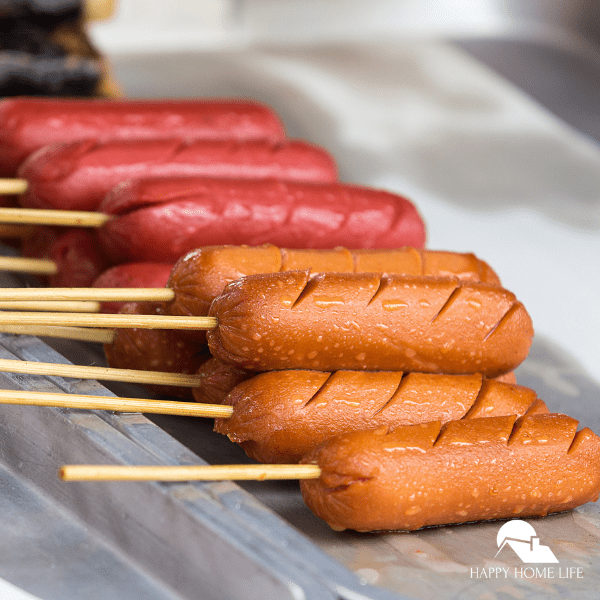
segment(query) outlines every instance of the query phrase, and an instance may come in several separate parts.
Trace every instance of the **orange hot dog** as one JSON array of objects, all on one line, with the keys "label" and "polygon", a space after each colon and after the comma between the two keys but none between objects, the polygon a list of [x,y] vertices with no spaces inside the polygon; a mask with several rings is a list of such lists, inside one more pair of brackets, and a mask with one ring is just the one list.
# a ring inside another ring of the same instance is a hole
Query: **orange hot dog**
[{"label": "orange hot dog", "polygon": [[217,318],[218,327],[207,333],[211,354],[238,367],[259,371],[284,369],[349,370],[393,370],[457,374],[481,373],[488,377],[495,377],[512,370],[525,359],[530,348],[533,330],[531,319],[523,306],[512,293],[497,286],[445,278],[388,276],[377,274],[341,274],[323,273],[311,279],[308,270],[249,276],[229,284],[211,306],[209,314]]},{"label": "orange hot dog", "polygon": [[[211,358],[205,347],[181,336],[177,330],[161,329],[117,329],[113,341],[103,346],[108,365],[115,368],[152,370],[176,373],[195,374],[202,364]],[[140,302],[131,302],[124,305],[119,312],[129,314],[164,314],[163,306]],[[191,401],[193,397],[191,388],[172,386],[145,385],[149,389],[160,394],[180,397]]]},{"label": "orange hot dog", "polygon": [[348,431],[367,429],[384,425],[393,429],[399,426],[438,420],[443,423],[452,420],[549,412],[546,406],[530,388],[483,379],[481,375],[449,375],[390,372],[339,371],[334,373],[311,371],[292,370],[265,372],[237,385],[223,402],[234,407],[233,417],[215,420],[215,430],[239,444],[250,457],[264,463],[296,463],[312,449],[329,438]]},{"label": "orange hot dog", "polygon": [[176,293],[176,299],[167,306],[168,313],[175,315],[206,315],[212,301],[222,292],[225,285],[243,276],[303,269],[309,269],[313,275],[320,272],[338,272],[357,273],[372,272],[419,276],[426,275],[452,276],[460,279],[500,285],[499,278],[489,265],[472,254],[417,249],[409,247],[389,250],[385,249],[353,250],[338,248],[331,250],[286,249],[267,244],[262,246],[208,246],[193,251],[180,259],[173,268],[168,284]]},{"label": "orange hot dog", "polygon": [[455,421],[442,426],[439,422],[398,428],[388,433],[385,427],[367,431],[347,433],[329,440],[307,455],[301,462],[318,464],[322,472],[319,479],[301,481],[301,488],[304,499],[311,510],[336,530],[351,529],[362,531],[385,530],[414,530],[422,527],[483,520],[531,517],[569,510],[598,498],[600,487],[600,440],[588,427],[576,433],[577,421],[564,415],[540,414],[518,418],[511,416]]}]

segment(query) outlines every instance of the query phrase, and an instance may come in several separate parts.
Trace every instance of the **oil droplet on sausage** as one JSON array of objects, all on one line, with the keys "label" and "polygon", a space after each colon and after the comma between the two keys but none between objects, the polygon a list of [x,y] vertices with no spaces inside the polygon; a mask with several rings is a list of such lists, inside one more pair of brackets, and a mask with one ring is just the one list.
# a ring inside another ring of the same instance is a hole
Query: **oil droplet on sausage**
[{"label": "oil droplet on sausage", "polygon": [[314,298],[314,304],[320,308],[326,308],[331,306],[342,305],[344,304],[344,300],[340,297],[318,296]]},{"label": "oil droplet on sausage", "polygon": [[408,307],[407,303],[400,300],[388,300],[381,303],[384,310],[391,311],[397,310]]}]

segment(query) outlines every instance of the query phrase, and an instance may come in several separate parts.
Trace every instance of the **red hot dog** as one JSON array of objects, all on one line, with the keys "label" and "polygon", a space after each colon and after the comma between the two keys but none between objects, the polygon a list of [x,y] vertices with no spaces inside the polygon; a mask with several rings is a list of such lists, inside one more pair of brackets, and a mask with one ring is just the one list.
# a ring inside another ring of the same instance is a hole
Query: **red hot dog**
[{"label": "red hot dog", "polygon": [[332,158],[322,149],[300,141],[291,141],[274,144],[262,141],[252,141],[241,143],[230,141],[184,141],[180,139],[100,142],[90,139],[82,141],[44,147],[33,154],[19,168],[18,175],[29,182],[28,190],[20,200],[25,207],[82,210],[96,210],[105,195],[120,182],[141,177],[209,176],[215,177],[261,179],[276,177],[285,180],[332,182],[337,179],[336,167]]},{"label": "red hot dog", "polygon": [[497,286],[446,278],[387,276],[376,274],[321,273],[311,279],[307,270],[247,276],[228,285],[212,304],[208,315],[217,317],[218,326],[206,334],[212,355],[240,368],[259,371],[285,369],[349,370],[397,370],[454,374],[481,373],[488,377],[495,377],[512,370],[527,357],[533,334],[531,319],[523,306],[512,293]]},{"label": "red hot dog", "polygon": [[97,209],[101,212],[118,215],[98,232],[104,250],[116,261],[156,260],[173,262],[186,253],[201,246],[224,244],[260,245],[267,242],[293,248],[334,248],[338,246],[369,248],[423,247],[425,239],[425,226],[414,205],[404,197],[379,190],[336,183],[289,182],[272,180],[235,180],[200,178],[180,178],[176,179],[144,179],[122,183],[110,192]]},{"label": "red hot dog", "polygon": [[[138,263],[126,263],[114,266],[108,269],[98,276],[92,283],[92,287],[107,288],[156,288],[165,287],[168,281],[173,265],[169,263],[140,262]],[[124,304],[119,302],[104,302],[102,305],[102,312],[117,313]]]},{"label": "red hot dog", "polygon": [[20,164],[33,152],[46,145],[89,138],[105,141],[122,139],[127,140],[155,139],[179,137],[185,139],[221,139],[282,141],[285,137],[284,129],[278,118],[270,108],[254,102],[227,100],[126,100],[98,100],[31,98],[15,98],[0,101],[0,177],[11,177],[15,175]]},{"label": "red hot dog", "polygon": [[483,520],[531,517],[564,511],[597,499],[600,488],[600,439],[587,428],[576,433],[577,421],[564,415],[552,414],[525,415],[515,421],[515,416],[453,421],[441,426],[440,422],[400,427],[388,433],[386,427],[367,431],[347,433],[329,440],[308,454],[301,462],[318,464],[321,469],[320,479],[301,481],[302,494],[309,508],[336,530],[351,529],[362,531],[385,530],[414,530],[422,527]]},{"label": "red hot dog", "polygon": [[23,244],[22,251],[25,256],[50,260],[56,264],[57,273],[48,277],[48,285],[55,287],[89,287],[97,277],[110,266],[111,262],[102,251],[94,231],[74,228],[68,229],[49,227],[40,227]]}]

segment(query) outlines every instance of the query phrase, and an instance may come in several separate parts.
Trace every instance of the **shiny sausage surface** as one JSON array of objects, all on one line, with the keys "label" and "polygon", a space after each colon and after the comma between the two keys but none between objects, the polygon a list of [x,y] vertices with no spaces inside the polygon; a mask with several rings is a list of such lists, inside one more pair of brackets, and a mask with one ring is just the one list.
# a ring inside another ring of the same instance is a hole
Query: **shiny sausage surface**
[{"label": "shiny sausage surface", "polygon": [[[100,274],[92,283],[92,287],[105,288],[160,288],[165,287],[169,278],[173,265],[169,263],[140,262],[136,263],[125,263],[111,267]],[[115,313],[121,309],[124,303],[118,302],[102,302],[102,312]]]},{"label": "shiny sausage surface", "polygon": [[29,182],[28,190],[21,198],[22,205],[27,207],[81,210],[96,210],[103,198],[114,186],[126,180],[143,177],[203,176],[258,179],[277,178],[288,180],[332,182],[338,178],[334,161],[324,149],[299,141],[288,141],[275,144],[262,141],[237,142],[231,141],[185,141],[181,139],[99,142],[93,139],[83,141],[47,146],[32,154],[19,168],[18,175]]},{"label": "shiny sausage surface", "polygon": [[399,426],[438,420],[443,423],[451,420],[548,412],[546,406],[530,388],[483,379],[481,375],[448,375],[393,372],[338,371],[333,373],[298,370],[264,372],[237,385],[223,401],[234,407],[233,417],[215,420],[215,430],[239,444],[251,458],[264,463],[296,463],[312,449],[329,438],[348,431],[367,429],[385,425],[392,429]]},{"label": "shiny sausage surface", "polygon": [[116,261],[156,260],[173,262],[191,250],[202,246],[222,244],[238,244],[259,245],[267,242],[293,248],[333,248],[337,246],[371,248],[424,247],[425,227],[416,207],[406,198],[385,191],[336,183],[286,182],[279,180],[255,180],[195,178],[133,180],[116,186],[104,199],[97,210],[116,216],[98,232],[104,250]]},{"label": "shiny sausage surface", "polygon": [[385,530],[414,530],[422,527],[494,519],[522,518],[564,511],[597,499],[600,488],[600,439],[587,427],[576,434],[577,421],[562,414],[537,414],[520,417],[510,416],[454,421],[441,426],[440,422],[400,427],[390,432],[384,427],[367,431],[347,433],[329,440],[306,456],[301,462],[318,464],[322,471],[320,479],[301,481],[302,494],[309,508],[336,530],[351,529],[362,531]]},{"label": "shiny sausage surface", "polygon": [[20,164],[33,152],[46,145],[94,137],[100,141],[123,139],[134,140],[180,137],[190,139],[226,139],[249,140],[264,139],[273,142],[282,141],[285,137],[283,127],[275,113],[268,107],[257,103],[231,100],[139,100],[59,99],[23,97],[3,100],[0,105],[0,175],[4,177],[14,177]]},{"label": "shiny sausage surface", "polygon": [[456,374],[481,373],[488,377],[495,377],[512,370],[526,358],[533,335],[531,319],[523,306],[512,293],[497,286],[448,278],[388,276],[377,274],[345,274],[323,273],[311,278],[307,270],[261,275],[251,275],[233,282],[212,303],[209,315],[217,318],[218,327],[206,333],[211,353],[222,360],[242,368],[259,371],[285,369],[349,370],[394,370]]},{"label": "shiny sausage surface", "polygon": [[201,383],[196,387],[192,388],[193,399],[198,403],[215,404],[221,404],[226,397],[237,385],[251,377],[253,373],[232,367],[215,358],[211,358],[200,366],[197,373],[201,378]]}]

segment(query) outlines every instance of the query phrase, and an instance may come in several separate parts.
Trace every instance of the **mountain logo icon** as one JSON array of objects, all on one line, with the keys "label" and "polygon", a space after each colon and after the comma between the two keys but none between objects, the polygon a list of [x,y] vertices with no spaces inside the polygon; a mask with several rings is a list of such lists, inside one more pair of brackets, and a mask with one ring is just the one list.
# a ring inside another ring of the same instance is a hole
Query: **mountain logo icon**
[{"label": "mountain logo icon", "polygon": [[541,545],[538,537],[533,527],[528,523],[522,520],[511,520],[503,525],[498,532],[497,537],[497,544],[499,549],[494,558],[503,550],[506,545],[510,546],[521,560],[525,563],[558,563],[558,560],[552,551],[548,546]]}]

